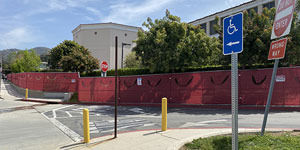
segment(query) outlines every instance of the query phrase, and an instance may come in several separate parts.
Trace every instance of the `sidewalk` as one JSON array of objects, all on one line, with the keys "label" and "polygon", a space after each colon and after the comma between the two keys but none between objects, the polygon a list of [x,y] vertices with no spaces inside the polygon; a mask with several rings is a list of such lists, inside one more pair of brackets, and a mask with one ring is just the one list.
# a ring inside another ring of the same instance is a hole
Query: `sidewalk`
[{"label": "sidewalk", "polygon": [[1,85],[2,89],[4,89],[2,93],[1,91],[1,96],[4,95],[9,95],[7,96],[8,98],[12,97],[19,100],[31,102],[44,103],[62,103],[63,101],[63,99],[47,98],[32,98],[31,99],[30,94],[29,92],[29,96],[27,100],[25,100],[25,93],[21,93],[16,90],[11,84],[10,82],[1,80]]},{"label": "sidewalk", "polygon": [[41,103],[21,102],[22,95],[15,91],[13,87],[9,83],[1,81],[1,90],[0,94],[2,99],[0,99],[0,132],[1,130],[0,139],[0,150],[31,150],[35,149],[52,150],[67,144],[75,143],[63,133],[55,126],[51,123],[43,116],[39,113],[35,107]]},{"label": "sidewalk", "polygon": [[[113,135],[96,138],[91,140],[91,142],[87,144],[81,143],[73,144],[64,146],[59,148],[65,150],[69,149],[74,150],[130,150],[177,150],[181,147],[186,143],[191,142],[193,139],[202,138],[224,134],[231,134],[231,128],[211,128],[209,129],[171,129],[164,132],[157,130],[138,131],[123,133],[119,133],[116,139],[113,138]],[[239,131],[240,133],[247,132],[260,132],[260,129],[256,128],[240,128]],[[267,131],[293,131],[290,129],[267,129]]]}]

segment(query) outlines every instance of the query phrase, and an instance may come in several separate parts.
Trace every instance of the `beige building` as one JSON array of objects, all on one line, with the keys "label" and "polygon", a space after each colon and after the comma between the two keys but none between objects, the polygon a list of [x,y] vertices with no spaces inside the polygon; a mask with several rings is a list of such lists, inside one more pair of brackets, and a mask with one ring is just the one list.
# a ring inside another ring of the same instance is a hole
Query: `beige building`
[{"label": "beige building", "polygon": [[123,62],[127,56],[131,51],[132,47],[134,47],[133,41],[137,39],[137,33],[140,28],[138,27],[131,26],[113,23],[99,23],[95,24],[81,24],[72,31],[73,35],[73,40],[84,47],[88,48],[92,55],[97,58],[100,62],[104,60],[108,62],[110,70],[115,68],[115,37],[118,36],[118,68],[121,68],[122,64],[122,46],[123,48]]},{"label": "beige building", "polygon": [[[213,30],[213,26],[217,23],[220,25],[224,24],[223,23],[223,19],[227,17],[228,16],[238,13],[238,12],[249,11],[252,9],[259,13],[262,13],[264,7],[265,8],[272,8],[276,6],[277,6],[277,0],[253,0],[242,4],[213,14],[196,20],[190,22],[190,24],[196,25],[200,25],[205,31],[207,35],[217,37],[218,35],[214,29]],[[215,19],[217,15],[220,18],[218,23]]]}]

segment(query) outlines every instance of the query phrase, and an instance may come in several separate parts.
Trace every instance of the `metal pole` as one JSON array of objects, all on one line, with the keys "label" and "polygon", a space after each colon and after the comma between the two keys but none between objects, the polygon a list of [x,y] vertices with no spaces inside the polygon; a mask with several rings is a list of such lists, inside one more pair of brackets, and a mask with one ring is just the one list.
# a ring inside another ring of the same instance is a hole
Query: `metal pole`
[{"label": "metal pole", "polygon": [[124,49],[124,43],[122,41],[122,55],[121,64],[121,68],[123,68],[123,55],[124,51],[123,53]]},{"label": "metal pole", "polygon": [[118,60],[117,62],[118,58],[118,38],[116,35],[115,40],[115,127],[114,138],[117,138],[117,104],[118,94],[117,89],[118,83],[117,85],[118,81],[117,83],[118,79]]},{"label": "metal pole", "polygon": [[275,62],[273,70],[272,77],[270,85],[268,97],[266,106],[265,110],[263,123],[261,131],[261,136],[265,135],[264,134],[267,121],[269,110],[271,102],[273,91],[274,86],[275,82],[275,77],[277,73],[278,63],[279,63],[279,59],[276,59]]},{"label": "metal pole", "polygon": [[238,59],[238,55],[237,53],[231,55],[231,65],[232,63],[231,70],[231,87],[232,105],[232,150],[238,150],[238,64],[237,66]]},{"label": "metal pole", "polygon": [[2,71],[3,73],[3,55],[2,53],[1,60],[1,69],[0,78],[1,76],[0,81],[0,93],[2,91],[1,84],[1,82],[3,74]]}]

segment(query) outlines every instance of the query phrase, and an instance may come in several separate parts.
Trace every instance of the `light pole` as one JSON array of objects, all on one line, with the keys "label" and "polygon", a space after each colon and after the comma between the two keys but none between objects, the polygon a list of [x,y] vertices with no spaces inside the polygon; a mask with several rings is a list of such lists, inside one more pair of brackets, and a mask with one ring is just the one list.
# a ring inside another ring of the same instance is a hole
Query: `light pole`
[{"label": "light pole", "polygon": [[123,68],[123,58],[124,52],[123,47],[126,46],[131,46],[131,44],[126,43],[122,42],[122,49],[121,62],[121,68]]}]

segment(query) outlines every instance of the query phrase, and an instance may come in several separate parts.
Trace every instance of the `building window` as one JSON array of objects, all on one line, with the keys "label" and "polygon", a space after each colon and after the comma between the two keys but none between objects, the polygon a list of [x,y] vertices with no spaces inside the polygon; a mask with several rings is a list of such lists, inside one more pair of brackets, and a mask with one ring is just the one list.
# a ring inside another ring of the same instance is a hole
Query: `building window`
[{"label": "building window", "polygon": [[210,35],[212,35],[216,34],[216,31],[214,29],[214,24],[215,26],[217,22],[215,21],[217,20],[212,20],[214,21],[210,21]]},{"label": "building window", "polygon": [[94,32],[95,35],[97,35],[97,32]]},{"label": "building window", "polygon": [[206,34],[207,29],[206,31],[206,23],[204,23],[200,25],[201,29],[203,29]]},{"label": "building window", "polygon": [[271,2],[268,3],[264,4],[263,3],[263,8],[266,8],[270,9],[274,7],[275,7],[275,1]]}]

